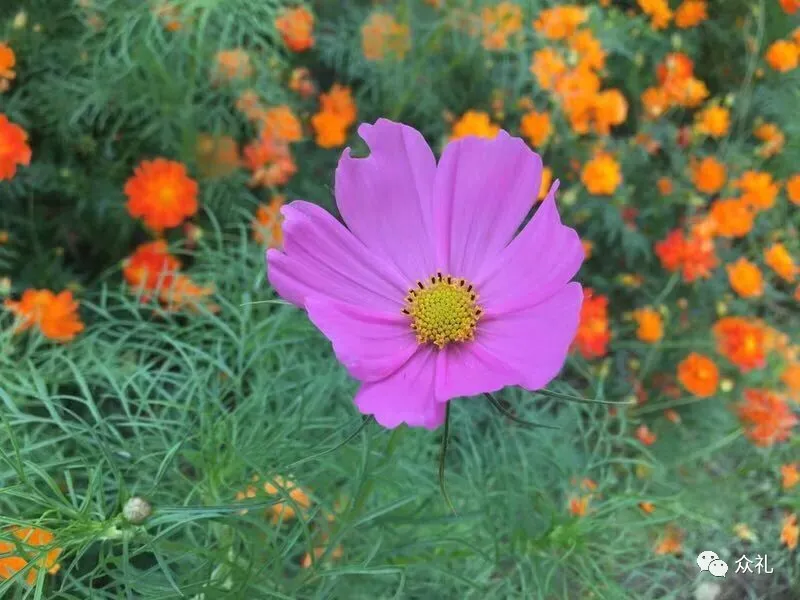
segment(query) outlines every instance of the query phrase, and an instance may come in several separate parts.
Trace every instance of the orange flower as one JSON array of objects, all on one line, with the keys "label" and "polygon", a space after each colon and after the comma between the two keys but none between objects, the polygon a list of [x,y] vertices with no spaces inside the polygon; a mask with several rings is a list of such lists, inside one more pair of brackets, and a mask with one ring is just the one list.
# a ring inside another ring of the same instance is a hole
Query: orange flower
[{"label": "orange flower", "polygon": [[568,504],[568,509],[571,515],[580,517],[584,516],[588,511],[589,503],[591,499],[591,495],[584,495],[582,496],[570,496]]},{"label": "orange flower", "polygon": [[329,111],[323,111],[313,115],[311,122],[312,126],[316,134],[315,142],[322,148],[333,148],[342,146],[346,142],[349,125],[341,116]]},{"label": "orange flower", "polygon": [[281,224],[283,219],[280,211],[284,203],[284,197],[280,195],[276,195],[272,199],[269,205],[265,204],[259,205],[254,219],[252,223],[252,236],[255,241],[260,244],[275,248],[280,247],[283,242],[283,238]]},{"label": "orange flower", "polygon": [[662,265],[662,267],[671,272],[676,271],[681,268],[684,258],[686,242],[683,232],[677,229],[670,232],[665,239],[655,243],[654,250]]},{"label": "orange flower", "polygon": [[0,42],[0,92],[7,90],[10,84],[9,82],[17,76],[14,70],[13,70],[16,64],[16,57],[14,51],[6,43]]},{"label": "orange flower", "polygon": [[667,27],[672,18],[673,14],[669,7],[667,0],[636,0],[643,12],[651,18],[651,25],[654,30],[659,30]]},{"label": "orange flower", "polygon": [[591,288],[584,288],[584,300],[581,308],[579,325],[573,345],[581,355],[588,359],[603,357],[607,352],[607,346],[611,338],[608,316],[608,298],[603,295],[596,295]]},{"label": "orange flower", "polygon": [[253,186],[264,186],[269,187],[285,185],[297,170],[287,143],[281,140],[275,140],[263,134],[259,139],[252,142],[243,149],[243,157],[245,165],[253,172],[249,184]]},{"label": "orange flower", "polygon": [[626,120],[628,111],[628,104],[623,94],[618,89],[610,89],[599,93],[595,96],[593,107],[594,112],[595,128],[598,134],[603,135],[609,135],[612,126],[620,125]]},{"label": "orange flower", "polygon": [[800,173],[797,173],[790,178],[787,182],[786,185],[787,194],[791,202],[795,204],[800,205]]},{"label": "orange flower", "polygon": [[486,112],[469,110],[457,121],[452,125],[451,139],[457,139],[469,136],[475,136],[485,138],[494,138],[497,134],[499,130],[498,126],[491,122],[489,115]]},{"label": "orange flower", "polygon": [[379,61],[389,56],[399,59],[403,58],[410,48],[410,33],[408,25],[399,23],[395,19],[393,15],[381,12],[372,13],[363,25],[361,30],[362,38],[362,50],[366,59],[372,61]]},{"label": "orange flower", "polygon": [[679,89],[685,81],[692,77],[694,64],[692,60],[685,54],[680,52],[676,52],[667,54],[663,62],[656,67],[656,74],[659,84],[665,88],[670,95],[678,95]]},{"label": "orange flower", "polygon": [[225,177],[238,169],[241,163],[238,146],[235,140],[229,136],[215,136],[202,133],[197,136],[196,147],[196,157],[198,168],[203,178],[210,178]]},{"label": "orange flower", "polygon": [[798,420],[784,399],[775,393],[765,389],[745,389],[744,394],[744,402],[738,406],[738,414],[745,427],[745,435],[756,445],[762,447],[768,447],[777,442],[786,441],[790,436],[792,428],[797,424]]},{"label": "orange flower", "polygon": [[602,70],[605,66],[606,53],[601,44],[589,29],[586,29],[578,31],[568,39],[569,48],[579,56],[578,69]]},{"label": "orange flower", "polygon": [[78,313],[79,303],[73,299],[72,291],[65,291],[55,294],[49,290],[28,289],[24,291],[20,301],[5,300],[5,306],[21,320],[14,332],[24,331],[36,325],[44,336],[49,339],[60,342],[71,341],[84,327]]},{"label": "orange flower", "polygon": [[315,41],[313,35],[314,17],[304,6],[294,8],[285,10],[275,21],[275,27],[280,34],[286,46],[291,50],[295,52],[301,52],[309,49],[313,46]]},{"label": "orange flower", "polygon": [[797,273],[798,269],[792,257],[783,244],[777,243],[765,251],[764,258],[767,265],[777,274],[783,279],[789,283],[793,282]]},{"label": "orange flower", "polygon": [[781,72],[787,72],[792,70],[797,67],[800,51],[794,42],[785,40],[776,40],[768,49],[765,58],[772,69]]},{"label": "orange flower", "polygon": [[663,337],[663,320],[659,312],[651,308],[643,308],[633,311],[633,317],[639,326],[636,334],[639,340],[649,343],[655,343]]},{"label": "orange flower", "polygon": [[29,166],[32,154],[30,148],[27,142],[28,136],[27,132],[19,126],[10,122],[4,114],[0,113],[0,181],[12,179],[16,174],[18,165]]},{"label": "orange flower", "polygon": [[[308,509],[311,505],[311,501],[307,492],[301,488],[295,483],[280,476],[276,476],[273,481],[264,483],[264,490],[268,495],[273,496],[281,494],[288,497],[301,509]],[[287,500],[273,504],[267,512],[271,514],[273,524],[293,519],[297,514],[294,506]]]},{"label": "orange flower", "polygon": [[729,280],[731,286],[738,295],[744,298],[749,298],[760,297],[763,293],[763,278],[760,269],[753,263],[749,261],[744,257],[740,257],[737,261],[727,266],[727,272]]},{"label": "orange flower", "polygon": [[678,380],[688,391],[696,396],[703,398],[710,397],[716,393],[719,380],[719,372],[714,362],[709,358],[696,352],[692,352],[679,363],[677,371]]},{"label": "orange flower", "polygon": [[649,87],[641,94],[641,100],[646,116],[652,119],[656,119],[666,112],[670,107],[670,99],[666,91],[660,87]]},{"label": "orange flower", "polygon": [[728,133],[730,122],[730,111],[723,107],[717,105],[713,105],[697,113],[695,117],[695,127],[696,131],[704,135],[719,138],[724,136]]},{"label": "orange flower", "polygon": [[661,177],[656,181],[658,190],[661,195],[666,196],[672,194],[674,188],[672,180],[666,177]]},{"label": "orange flower", "polygon": [[554,49],[547,47],[534,52],[530,69],[531,73],[535,76],[541,88],[547,90],[551,90],[555,88],[557,82],[567,70],[567,66],[564,60]]},{"label": "orange flower", "polygon": [[262,133],[271,138],[275,138],[288,142],[295,142],[301,140],[303,136],[302,127],[300,122],[290,107],[286,105],[282,105],[266,110],[263,116],[263,128]]},{"label": "orange flower", "polygon": [[786,546],[790,550],[794,550],[798,545],[798,540],[800,537],[800,526],[798,526],[798,522],[797,515],[792,514],[785,517],[782,523],[782,528],[780,538],[781,543]]},{"label": "orange flower", "polygon": [[[313,560],[311,553],[306,552],[301,561],[301,568],[310,568],[313,563],[321,558],[325,553],[327,549],[323,546],[315,546],[313,550]],[[338,545],[327,555],[330,559],[335,560],[341,558],[343,555],[343,549],[341,545]],[[326,541],[325,535],[322,542]]]},{"label": "orange flower", "polygon": [[768,158],[780,153],[784,148],[786,137],[776,124],[770,123],[762,123],[754,129],[754,135],[760,140],[764,142],[763,146],[759,148],[758,153],[760,157]]},{"label": "orange flower", "polygon": [[800,0],[779,0],[780,5],[783,10],[788,14],[794,14],[800,7]]},{"label": "orange flower", "polygon": [[577,133],[582,134],[588,133],[595,110],[595,102],[601,86],[601,80],[594,71],[584,68],[569,69],[556,83],[555,91],[557,96],[573,130]]},{"label": "orange flower", "polygon": [[548,167],[544,167],[542,171],[542,177],[538,196],[537,200],[543,200],[546,196],[552,184],[553,179],[553,175],[552,170]]},{"label": "orange flower", "polygon": [[742,199],[718,199],[711,204],[710,211],[710,216],[714,222],[716,234],[725,237],[739,238],[745,236],[752,230],[754,223],[754,215],[749,203]]},{"label": "orange flower", "polygon": [[45,529],[13,526],[9,530],[20,542],[14,543],[0,540],[0,579],[10,579],[17,573],[22,571],[32,560],[36,566],[29,569],[26,574],[26,584],[34,586],[38,578],[38,568],[43,568],[50,574],[56,574],[61,566],[56,562],[62,550],[56,547],[50,548],[43,557],[40,548],[52,546],[55,536]]},{"label": "orange flower", "polygon": [[[157,240],[152,242],[145,243],[138,246],[132,255],[125,259],[123,263],[123,275],[126,281],[131,287],[148,291],[171,284],[175,272],[181,268],[181,261],[169,253],[167,243],[163,240]],[[144,300],[149,299],[149,294],[144,294]]]},{"label": "orange flower", "polygon": [[215,82],[249,78],[252,74],[253,70],[248,53],[240,48],[235,49],[219,51],[216,56],[216,63],[212,79]]},{"label": "orange flower", "polygon": [[549,113],[543,112],[530,111],[523,116],[520,123],[520,132],[528,141],[532,147],[537,148],[542,146],[548,139],[552,131],[552,127]]},{"label": "orange flower", "polygon": [[348,127],[356,121],[357,113],[357,107],[352,97],[350,87],[334,84],[328,92],[320,95],[320,104],[322,111],[332,112],[338,116]]},{"label": "orange flower", "polygon": [[655,509],[654,503],[646,501],[638,502],[638,507],[646,514],[652,514]]},{"label": "orange flower", "polygon": [[542,10],[534,24],[535,29],[546,38],[552,40],[564,39],[569,37],[574,34],[578,27],[586,21],[587,17],[586,11],[583,7],[575,5],[564,5]]},{"label": "orange flower", "polygon": [[798,468],[798,463],[783,464],[780,469],[782,480],[782,488],[786,490],[790,489],[800,483],[800,471]]},{"label": "orange flower", "polygon": [[675,12],[675,23],[678,28],[690,28],[696,26],[708,18],[706,0],[684,0]]},{"label": "orange flower", "polygon": [[786,386],[789,396],[800,403],[800,362],[790,362],[784,369],[781,375],[781,382]]},{"label": "orange flower", "polygon": [[197,311],[203,308],[212,312],[217,312],[220,308],[206,299],[215,292],[214,285],[204,286],[197,285],[186,275],[176,274],[169,285],[159,288],[159,299],[167,311],[174,312],[186,309]]},{"label": "orange flower", "polygon": [[773,206],[779,191],[779,187],[773,180],[770,173],[750,170],[743,173],[733,184],[742,191],[742,201],[748,204],[757,211],[769,209]]},{"label": "orange flower", "polygon": [[715,194],[721,190],[727,178],[727,171],[725,165],[718,161],[712,156],[708,156],[699,161],[694,158],[690,164],[690,168],[693,182],[698,191],[711,195]]},{"label": "orange flower", "polygon": [[674,525],[671,524],[666,526],[664,534],[659,540],[655,547],[655,553],[659,555],[672,554],[680,554],[682,551],[682,542],[684,535],[682,531]]},{"label": "orange flower", "polygon": [[644,445],[649,446],[655,443],[657,437],[646,425],[642,424],[637,428],[636,432],[636,436],[639,441]]},{"label": "orange flower", "polygon": [[124,192],[128,198],[127,209],[130,215],[135,218],[142,218],[147,226],[156,232],[160,232],[167,228],[179,226],[186,218],[193,216],[198,211],[198,184],[188,176],[186,168],[182,163],[160,158],[150,161],[144,160],[134,169],[134,175],[125,183]]},{"label": "orange flower", "polygon": [[761,326],[742,317],[724,317],[717,321],[712,329],[714,335],[716,339],[718,352],[732,362],[744,373],[756,368],[762,368],[766,365],[765,350],[765,331]]},{"label": "orange flower", "polygon": [[482,46],[488,50],[501,50],[506,48],[508,44],[508,38],[522,30],[522,8],[510,1],[503,1],[493,7],[489,6],[483,8],[481,13],[482,29]]},{"label": "orange flower", "polygon": [[622,177],[619,164],[610,154],[603,152],[598,152],[592,159],[585,164],[581,173],[581,179],[584,184],[590,193],[594,195],[612,195],[622,181]]}]

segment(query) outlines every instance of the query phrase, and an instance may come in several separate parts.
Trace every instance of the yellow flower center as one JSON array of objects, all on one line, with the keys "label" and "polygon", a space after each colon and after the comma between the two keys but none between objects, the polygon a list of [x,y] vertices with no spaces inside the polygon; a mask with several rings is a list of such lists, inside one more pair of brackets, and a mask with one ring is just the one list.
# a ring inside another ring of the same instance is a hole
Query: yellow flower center
[{"label": "yellow flower center", "polygon": [[411,318],[411,326],[420,344],[432,343],[440,349],[452,342],[461,342],[473,339],[477,324],[483,312],[481,307],[477,305],[477,295],[473,285],[463,279],[458,279],[438,272],[424,282],[418,281],[415,287],[409,290],[402,312]]}]

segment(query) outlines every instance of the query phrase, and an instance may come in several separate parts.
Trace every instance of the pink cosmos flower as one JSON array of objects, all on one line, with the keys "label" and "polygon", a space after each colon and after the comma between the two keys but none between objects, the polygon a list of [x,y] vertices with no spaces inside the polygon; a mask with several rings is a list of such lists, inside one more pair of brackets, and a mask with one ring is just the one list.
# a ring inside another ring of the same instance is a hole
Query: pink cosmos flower
[{"label": "pink cosmos flower", "polygon": [[363,382],[354,400],[359,410],[391,429],[403,423],[434,429],[444,422],[446,402],[454,398],[476,395],[514,385],[533,390],[545,387],[560,371],[577,328],[583,295],[580,284],[571,281],[585,257],[577,232],[561,224],[555,203],[558,180],[529,222],[517,233],[539,194],[542,160],[520,139],[501,131],[494,139],[462,138],[447,145],[438,164],[422,135],[413,128],[381,118],[374,125],[362,124],[357,131],[371,149],[367,158],[353,158],[348,147],[343,153],[335,174],[335,197],[346,227],[323,209],[305,201],[295,201],[282,208],[284,248],[267,250],[268,278],[280,296],[306,310],[311,320],[332,343],[335,354],[354,378]]}]

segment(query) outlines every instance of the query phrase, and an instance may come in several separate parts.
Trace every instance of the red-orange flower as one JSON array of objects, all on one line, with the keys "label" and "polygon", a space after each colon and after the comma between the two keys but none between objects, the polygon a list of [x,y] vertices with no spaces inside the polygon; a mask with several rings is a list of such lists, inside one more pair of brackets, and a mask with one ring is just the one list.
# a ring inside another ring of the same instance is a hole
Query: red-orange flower
[{"label": "red-orange flower", "polygon": [[32,154],[30,148],[27,142],[28,136],[27,132],[19,126],[10,122],[4,114],[0,113],[0,181],[12,179],[16,174],[18,165],[29,166]]},{"label": "red-orange flower", "polygon": [[16,75],[14,68],[16,64],[16,56],[12,48],[7,45],[6,43],[0,42],[0,93],[9,88],[9,81],[14,79]]},{"label": "red-orange flower", "polygon": [[5,300],[5,306],[21,320],[14,331],[20,332],[28,329],[36,325],[44,336],[54,341],[65,342],[72,340],[84,327],[78,313],[79,303],[73,299],[72,291],[65,291],[55,294],[49,290],[27,289],[19,301]]},{"label": "red-orange flower", "polygon": [[657,441],[657,436],[651,431],[647,425],[642,424],[637,428],[636,432],[636,436],[639,441],[644,445],[649,446],[653,444]]},{"label": "red-orange flower", "polygon": [[680,554],[682,551],[682,542],[684,535],[683,531],[674,525],[671,524],[666,526],[663,536],[660,538],[655,547],[655,553],[659,555],[670,554]]},{"label": "red-orange flower", "polygon": [[295,8],[285,10],[281,15],[276,18],[275,27],[281,35],[284,42],[289,49],[295,52],[301,52],[309,49],[313,46],[315,41],[313,36],[314,18],[312,14],[304,7],[300,6]]},{"label": "red-orange flower", "polygon": [[717,351],[724,356],[734,364],[743,372],[747,372],[755,368],[762,368],[766,365],[765,350],[765,331],[759,324],[740,317],[723,317],[714,324],[712,330],[717,342]]},{"label": "red-orange flower", "polygon": [[198,211],[198,184],[188,176],[186,168],[182,163],[160,158],[151,161],[145,160],[136,167],[133,176],[125,183],[124,192],[128,198],[127,209],[130,215],[135,218],[142,218],[147,226],[156,232],[160,232],[167,228],[179,226],[186,218],[193,216]]},{"label": "red-orange flower", "polygon": [[581,308],[579,326],[573,345],[581,355],[588,359],[603,357],[607,352],[607,347],[611,336],[608,315],[608,298],[603,295],[596,295],[591,288],[584,288],[584,300]]},{"label": "red-orange flower", "polygon": [[[133,288],[140,289],[145,292],[154,290],[158,288],[171,285],[174,276],[181,266],[180,260],[169,253],[167,243],[163,240],[157,240],[152,242],[144,243],[138,246],[132,255],[123,261],[123,275],[127,283]],[[151,296],[145,293],[143,296],[145,300]]]},{"label": "red-orange flower", "polygon": [[8,531],[20,541],[16,543],[0,540],[0,580],[9,579],[22,570],[32,561],[36,566],[27,571],[25,580],[27,584],[33,586],[38,578],[38,569],[43,568],[50,574],[55,574],[61,568],[57,561],[62,549],[57,547],[52,547],[42,556],[42,547],[48,547],[53,545],[54,537],[50,531],[38,528],[12,526]]},{"label": "red-orange flower", "polygon": [[779,0],[780,5],[783,10],[788,14],[793,15],[800,7],[800,0]]},{"label": "red-orange flower", "polygon": [[285,185],[295,173],[297,169],[288,145],[285,141],[273,139],[266,135],[262,135],[256,140],[247,145],[243,150],[243,158],[245,166],[253,172],[249,184],[251,186],[264,186],[269,187]]},{"label": "red-orange flower", "polygon": [[265,244],[271,247],[279,247],[283,244],[282,226],[282,218],[280,210],[284,203],[284,196],[277,195],[272,198],[269,204],[262,204],[258,206],[255,217],[252,223],[252,236],[255,241],[260,244]]},{"label": "red-orange flower", "polygon": [[708,18],[707,9],[707,4],[705,0],[684,0],[676,10],[674,15],[675,19],[675,25],[680,28],[690,28],[696,26]]},{"label": "red-orange flower", "polygon": [[800,483],[800,469],[797,468],[800,463],[789,463],[781,466],[780,469],[782,481],[782,488],[786,490],[790,489]]},{"label": "red-orange flower", "polygon": [[793,413],[784,398],[769,390],[763,389],[745,389],[744,394],[744,402],[738,406],[738,414],[745,428],[745,435],[756,445],[762,447],[768,447],[778,442],[786,441],[790,436],[793,427],[798,423],[798,419]]},{"label": "red-orange flower", "polygon": [[691,393],[702,398],[713,396],[717,389],[719,378],[719,373],[715,364],[711,359],[696,352],[692,352],[679,363],[677,371],[678,379],[683,386]]}]

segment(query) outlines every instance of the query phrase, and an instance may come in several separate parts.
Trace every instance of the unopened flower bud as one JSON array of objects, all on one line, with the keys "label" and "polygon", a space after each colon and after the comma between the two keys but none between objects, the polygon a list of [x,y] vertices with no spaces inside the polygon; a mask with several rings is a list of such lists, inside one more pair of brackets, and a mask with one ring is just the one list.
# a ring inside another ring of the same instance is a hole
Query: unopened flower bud
[{"label": "unopened flower bud", "polygon": [[146,520],[152,513],[152,507],[146,500],[138,496],[134,496],[129,499],[123,508],[123,515],[131,524],[140,524]]}]

